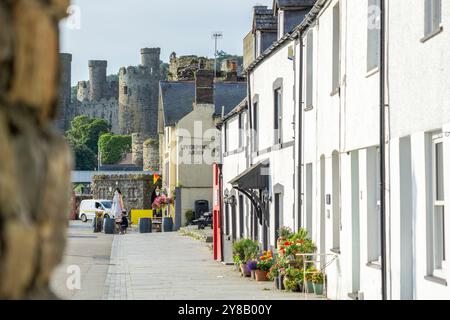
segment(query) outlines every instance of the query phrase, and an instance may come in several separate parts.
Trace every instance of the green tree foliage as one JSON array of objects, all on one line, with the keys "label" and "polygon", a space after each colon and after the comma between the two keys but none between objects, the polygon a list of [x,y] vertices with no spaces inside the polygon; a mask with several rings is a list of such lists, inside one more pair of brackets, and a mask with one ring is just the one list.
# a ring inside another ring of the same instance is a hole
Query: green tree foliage
[{"label": "green tree foliage", "polygon": [[132,139],[130,135],[115,135],[111,133],[107,133],[102,135],[101,134],[98,144],[101,156],[101,160],[102,164],[114,164],[121,160],[124,154],[130,151],[132,143]]},{"label": "green tree foliage", "polygon": [[71,123],[71,128],[66,133],[66,138],[73,150],[75,155],[76,170],[94,170],[97,166],[98,140],[101,135],[110,131],[110,126],[104,119],[92,119],[86,116],[78,116],[73,119]]},{"label": "green tree foliage", "polygon": [[75,161],[75,170],[87,170],[92,171],[96,169],[97,167],[97,158],[95,153],[85,145],[72,145],[73,153],[74,151]]}]

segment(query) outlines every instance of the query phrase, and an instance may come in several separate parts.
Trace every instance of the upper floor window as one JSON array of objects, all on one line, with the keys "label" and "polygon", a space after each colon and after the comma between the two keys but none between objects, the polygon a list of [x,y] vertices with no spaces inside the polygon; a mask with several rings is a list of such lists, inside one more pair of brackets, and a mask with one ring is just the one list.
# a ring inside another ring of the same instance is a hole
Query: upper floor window
[{"label": "upper floor window", "polygon": [[379,67],[380,49],[380,39],[381,31],[380,33],[381,23],[380,4],[380,0],[368,0],[368,9],[367,32],[367,70],[368,72],[375,69]]},{"label": "upper floor window", "polygon": [[307,42],[306,73],[306,108],[312,108],[313,104],[313,69],[314,71],[313,64],[313,30],[310,30],[307,35]]},{"label": "upper floor window", "polygon": [[253,104],[253,114],[252,112],[253,118],[253,150],[254,152],[258,151],[259,148],[258,143],[258,129],[259,131],[258,124],[258,104],[257,102]]},{"label": "upper floor window", "polygon": [[274,144],[280,144],[282,141],[282,102],[281,87],[280,89],[276,89],[274,92]]},{"label": "upper floor window", "polygon": [[440,30],[442,19],[442,11],[441,13],[442,5],[441,0],[425,0],[425,37],[429,36],[436,32]]},{"label": "upper floor window", "polygon": [[239,137],[239,147],[240,149],[243,145],[244,138],[243,121],[243,114],[241,113],[239,113],[238,118]]},{"label": "upper floor window", "polygon": [[332,67],[332,88],[333,92],[339,89],[340,81],[340,6],[339,2],[333,7],[333,34]]}]

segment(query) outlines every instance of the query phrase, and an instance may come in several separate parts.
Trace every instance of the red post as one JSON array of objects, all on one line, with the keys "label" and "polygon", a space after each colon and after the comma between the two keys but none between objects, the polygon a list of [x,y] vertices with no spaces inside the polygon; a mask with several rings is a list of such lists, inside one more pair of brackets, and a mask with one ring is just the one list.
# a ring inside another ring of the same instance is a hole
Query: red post
[{"label": "red post", "polygon": [[213,174],[214,178],[213,191],[213,246],[214,260],[221,261],[222,259],[221,229],[221,210],[222,206],[221,183],[222,185],[221,178],[221,169],[219,164],[215,163],[213,165]]}]

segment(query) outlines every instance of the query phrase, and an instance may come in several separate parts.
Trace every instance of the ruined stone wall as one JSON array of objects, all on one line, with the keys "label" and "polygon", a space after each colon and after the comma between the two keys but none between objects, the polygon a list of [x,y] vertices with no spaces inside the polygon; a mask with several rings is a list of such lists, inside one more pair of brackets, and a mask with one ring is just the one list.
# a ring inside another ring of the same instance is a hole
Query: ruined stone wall
[{"label": "ruined stone wall", "polygon": [[99,175],[93,177],[92,190],[93,197],[96,199],[113,199],[114,190],[118,188],[121,190],[123,197],[125,207],[128,212],[132,209],[151,209],[151,198],[154,188],[152,178],[150,175],[135,175],[126,174],[122,175]]},{"label": "ruined stone wall", "polygon": [[198,70],[202,69],[209,70],[214,70],[214,59],[210,59],[203,57],[199,57],[194,55],[190,55],[177,57],[173,52],[170,58],[168,80],[171,81],[187,81],[195,79],[195,74]]},{"label": "ruined stone wall", "polygon": [[65,130],[68,126],[69,123],[68,118],[68,114],[70,113],[71,95],[71,71],[72,55],[65,53],[60,53],[60,64],[61,72],[59,94],[59,102],[60,104],[57,117],[56,123],[56,127],[60,130]]},{"label": "ruined stone wall", "polygon": [[54,131],[53,126],[58,111],[60,82],[60,63],[58,22],[66,13],[70,1],[66,0],[43,1],[39,0],[17,0],[13,1],[0,1],[0,146],[0,257],[0,299],[48,299],[55,298],[49,287],[50,277],[55,267],[61,262],[66,240],[66,229],[71,199],[71,189],[70,176],[72,165],[71,153],[64,139]]},{"label": "ruined stone wall", "polygon": [[147,139],[143,144],[143,170],[146,171],[160,171],[159,145],[158,139]]},{"label": "ruined stone wall", "polygon": [[77,101],[71,104],[70,109],[70,118],[72,119],[76,117],[76,116],[85,115],[91,118],[98,118],[106,120],[107,122],[111,124],[111,131],[116,134],[120,133],[119,132],[119,128],[118,113],[119,107],[118,100],[113,98],[108,100],[104,98],[98,101],[94,101],[84,100],[83,102]]},{"label": "ruined stone wall", "polygon": [[138,167],[141,168],[143,167],[143,142],[144,142],[141,134],[137,133],[133,133],[132,136],[132,163]]},{"label": "ruined stone wall", "polygon": [[158,104],[160,73],[159,52],[158,48],[155,49],[148,48],[141,50],[142,56],[142,61],[146,64],[135,67],[121,68],[119,74],[119,126],[121,134],[141,133],[143,139],[157,136],[157,126]]}]

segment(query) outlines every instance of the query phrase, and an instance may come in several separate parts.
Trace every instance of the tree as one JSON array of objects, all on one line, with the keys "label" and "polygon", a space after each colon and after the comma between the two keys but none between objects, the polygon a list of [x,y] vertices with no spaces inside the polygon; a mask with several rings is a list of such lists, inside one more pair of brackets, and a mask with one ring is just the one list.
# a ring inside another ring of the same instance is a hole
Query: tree
[{"label": "tree", "polygon": [[110,132],[110,126],[106,120],[94,118],[93,119],[83,115],[74,118],[71,123],[71,128],[66,133],[66,138],[73,150],[75,155],[76,169],[79,170],[94,170],[97,166],[98,142],[99,138],[102,134]]},{"label": "tree", "polygon": [[111,133],[107,133],[102,135],[99,139],[98,144],[101,156],[101,160],[102,164],[114,164],[121,160],[124,154],[130,151],[132,143],[132,139],[130,135],[115,135]]}]

